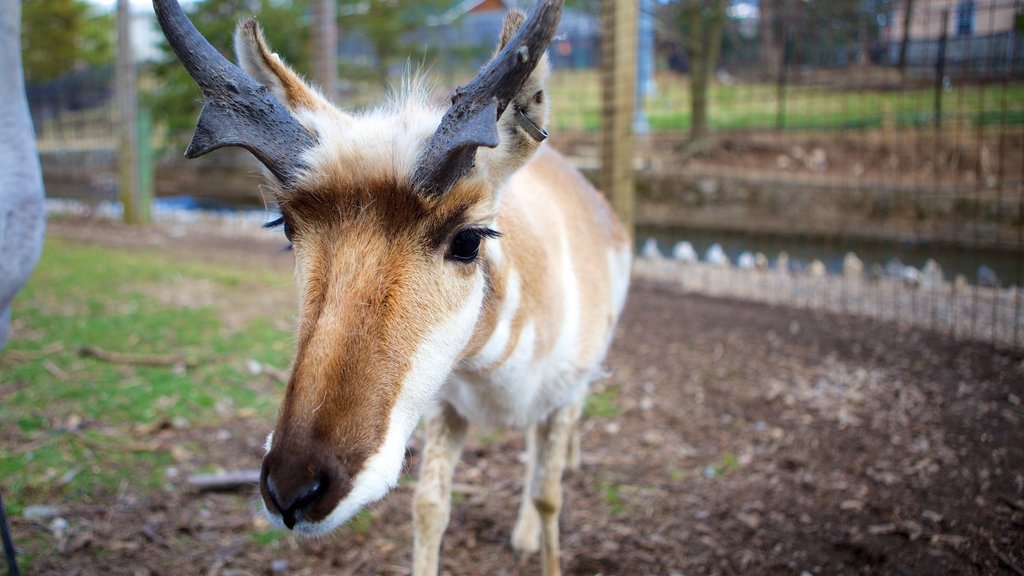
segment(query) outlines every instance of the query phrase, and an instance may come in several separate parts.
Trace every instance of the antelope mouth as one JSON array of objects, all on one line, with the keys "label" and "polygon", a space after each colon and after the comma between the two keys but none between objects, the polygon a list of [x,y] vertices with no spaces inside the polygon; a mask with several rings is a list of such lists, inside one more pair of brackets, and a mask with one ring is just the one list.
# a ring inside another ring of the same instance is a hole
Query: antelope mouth
[{"label": "antelope mouth", "polygon": [[[405,444],[408,437],[403,430],[389,430],[387,437],[376,453],[347,469],[336,456],[304,459],[290,459],[279,455],[298,452],[273,446],[273,432],[267,439],[267,453],[261,466],[260,493],[265,515],[273,526],[306,536],[324,535],[341,526],[368,505],[384,497],[397,483],[405,457]],[[275,468],[285,473],[271,473]]]}]

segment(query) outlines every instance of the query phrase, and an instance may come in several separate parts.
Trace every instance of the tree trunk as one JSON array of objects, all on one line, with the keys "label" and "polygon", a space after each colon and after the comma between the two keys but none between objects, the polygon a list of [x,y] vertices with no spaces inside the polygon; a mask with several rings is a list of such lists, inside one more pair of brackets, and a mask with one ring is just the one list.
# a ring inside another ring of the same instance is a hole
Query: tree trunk
[{"label": "tree trunk", "polygon": [[312,48],[313,78],[327,97],[331,99],[336,98],[337,76],[337,50],[338,38],[337,11],[334,0],[315,0],[313,4],[313,11],[315,15],[312,32]]},{"label": "tree trunk", "polygon": [[776,31],[775,15],[777,11],[776,0],[760,0],[759,9],[760,50],[759,59],[767,78],[773,78],[777,75],[781,62],[782,51]]},{"label": "tree trunk", "polygon": [[43,183],[31,119],[25,94],[20,49],[20,4],[18,0],[0,0],[0,219],[0,351],[5,345],[9,326],[11,300],[27,279],[38,259],[42,248],[45,222]]},{"label": "tree trunk", "polygon": [[900,45],[898,65],[902,79],[905,75],[906,69],[906,59],[914,5],[914,0],[905,0],[905,8],[902,33]]},{"label": "tree trunk", "polygon": [[691,71],[691,125],[690,144],[695,145],[700,143],[706,138],[708,131],[708,94],[711,77],[717,64],[725,21],[725,0],[708,0],[698,5],[689,18],[689,32],[687,40]]}]

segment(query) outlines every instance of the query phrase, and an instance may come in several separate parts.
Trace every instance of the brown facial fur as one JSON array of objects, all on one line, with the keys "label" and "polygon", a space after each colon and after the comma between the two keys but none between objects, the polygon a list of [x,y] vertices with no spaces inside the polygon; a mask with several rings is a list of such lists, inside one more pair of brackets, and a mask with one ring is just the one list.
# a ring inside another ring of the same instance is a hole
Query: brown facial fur
[{"label": "brown facial fur", "polygon": [[[416,195],[405,183],[392,177],[374,181],[371,176],[346,174],[339,182],[317,182],[315,187],[293,192],[279,199],[284,216],[292,232],[300,294],[298,340],[294,366],[278,419],[270,460],[279,451],[303,456],[297,460],[314,463],[338,459],[349,478],[356,476],[368,457],[376,452],[384,441],[392,409],[410,368],[410,360],[426,333],[465,304],[479,265],[448,261],[444,258],[452,235],[467,225],[478,225],[491,219],[491,195],[480,182],[463,182],[442,198],[431,200]],[[338,486],[312,511],[308,520],[317,521],[327,516],[349,487]],[[299,486],[312,480],[318,473],[311,467],[292,480]]]}]

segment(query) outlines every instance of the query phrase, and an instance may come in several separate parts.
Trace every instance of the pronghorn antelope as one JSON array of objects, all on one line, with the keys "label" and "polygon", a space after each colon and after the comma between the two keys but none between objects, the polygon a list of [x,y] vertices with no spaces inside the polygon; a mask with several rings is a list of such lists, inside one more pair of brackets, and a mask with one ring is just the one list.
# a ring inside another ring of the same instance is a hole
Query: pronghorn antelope
[{"label": "pronghorn antelope", "polygon": [[546,51],[561,15],[561,0],[540,0],[527,17],[513,11],[506,18],[495,56],[474,80],[455,92],[448,110],[433,108],[415,81],[408,81],[389,103],[359,116],[337,109],[269,50],[255,21],[243,21],[236,30],[235,48],[242,70],[226,60],[195,30],[175,0],[154,0],[159,22],[179,59],[202,89],[206,101],[186,156],[194,157],[223,146],[244,146],[264,164],[282,214],[283,229],[294,249],[299,305],[296,353],[276,427],[267,441],[259,488],[268,514],[275,523],[308,535],[329,532],[397,484],[407,443],[422,415],[429,417],[419,479],[414,497],[414,572],[436,574],[441,538],[449,519],[451,478],[468,425],[528,427],[529,464],[512,545],[527,552],[541,548],[545,574],[559,574],[558,527],[562,475],[580,407],[591,382],[597,377],[627,292],[631,252],[629,239],[605,201],[565,159],[543,144],[548,113]]}]

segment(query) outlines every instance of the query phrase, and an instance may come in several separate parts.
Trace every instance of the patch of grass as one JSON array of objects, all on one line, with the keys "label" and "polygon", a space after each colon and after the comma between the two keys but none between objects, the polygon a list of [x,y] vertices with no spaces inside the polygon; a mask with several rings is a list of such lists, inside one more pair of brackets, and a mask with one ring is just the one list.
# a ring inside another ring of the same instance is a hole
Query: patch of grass
[{"label": "patch of grass", "polygon": [[[169,304],[152,295],[153,286],[172,286],[176,290],[187,290],[195,281],[223,292],[223,301],[231,303],[231,292],[268,281],[267,273],[230,267],[178,262],[158,254],[79,245],[50,238],[37,270],[15,303],[14,320],[21,336],[9,342],[8,350],[38,356],[21,362],[0,355],[0,471],[11,507],[54,499],[87,500],[117,491],[125,478],[132,490],[150,490],[162,485],[164,468],[172,462],[168,453],[151,449],[132,433],[135,427],[161,418],[184,419],[192,423],[215,424],[232,414],[220,414],[215,408],[219,403],[253,410],[263,418],[272,416],[277,398],[245,371],[246,358],[286,367],[291,353],[291,333],[275,329],[271,318],[259,316],[237,331],[226,330],[212,307]],[[199,362],[189,369],[115,364],[78,356],[77,349],[84,345],[137,354],[180,354]]]},{"label": "patch of grass", "polygon": [[283,530],[271,527],[264,529],[251,531],[249,534],[249,538],[255,543],[261,546],[266,546],[277,547],[286,534]]},{"label": "patch of grass", "polygon": [[722,455],[722,458],[720,462],[710,465],[706,469],[705,476],[715,477],[724,475],[732,471],[738,470],[741,466],[738,458],[735,454],[728,452]]},{"label": "patch of grass", "polygon": [[496,429],[480,435],[478,441],[481,446],[491,446],[500,443],[504,437],[502,431]]},{"label": "patch of grass", "polygon": [[373,528],[374,517],[373,512],[368,509],[363,509],[353,517],[346,523],[346,527],[360,534],[368,534]]},{"label": "patch of grass", "polygon": [[610,387],[598,392],[592,393],[587,396],[583,412],[585,417],[609,418],[617,416],[622,412],[618,404],[618,389],[615,387]]},{"label": "patch of grass", "polygon": [[[881,126],[888,120],[898,125],[931,125],[934,121],[934,90],[930,87],[902,90],[838,88],[806,85],[791,85],[786,88],[783,127],[788,130],[841,130],[874,128]],[[740,81],[725,84],[713,81],[709,89],[709,125],[712,130],[739,130],[777,127],[780,109],[777,86],[772,83],[752,83]],[[551,79],[552,124],[557,131],[597,131],[601,124],[600,80],[597,70],[556,70]],[[944,93],[946,116],[950,121],[959,117],[976,125],[997,123],[1018,124],[1024,122],[1024,82],[1015,82],[1004,88],[1000,86],[955,85]],[[656,78],[657,92],[645,101],[648,121],[652,131],[687,131],[691,125],[689,76],[660,72]],[[1008,108],[1003,110],[1004,96]]]},{"label": "patch of grass", "polygon": [[606,481],[600,481],[599,488],[605,502],[608,506],[613,516],[621,516],[627,513],[627,505],[620,493],[621,487],[617,484]]}]

